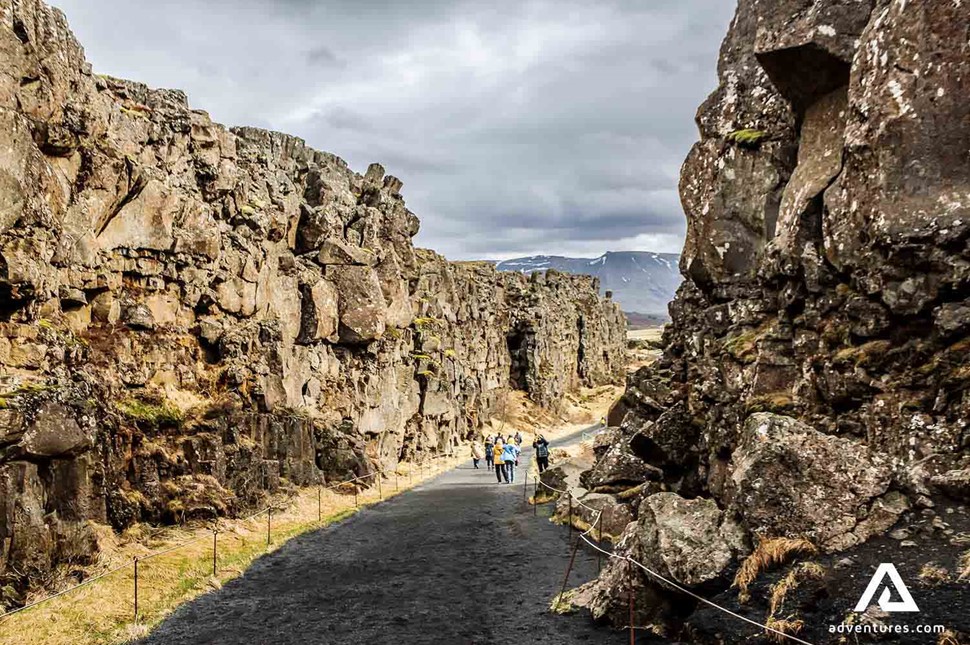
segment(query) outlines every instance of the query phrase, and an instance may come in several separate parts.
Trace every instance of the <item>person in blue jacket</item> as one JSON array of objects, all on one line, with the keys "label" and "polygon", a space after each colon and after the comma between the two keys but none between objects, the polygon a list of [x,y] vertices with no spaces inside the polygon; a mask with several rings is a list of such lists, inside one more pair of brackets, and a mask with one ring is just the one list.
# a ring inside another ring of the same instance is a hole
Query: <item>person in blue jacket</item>
[{"label": "person in blue jacket", "polygon": [[502,460],[504,463],[506,477],[506,481],[510,483],[514,482],[515,466],[521,451],[519,447],[513,441],[505,444],[502,455]]}]

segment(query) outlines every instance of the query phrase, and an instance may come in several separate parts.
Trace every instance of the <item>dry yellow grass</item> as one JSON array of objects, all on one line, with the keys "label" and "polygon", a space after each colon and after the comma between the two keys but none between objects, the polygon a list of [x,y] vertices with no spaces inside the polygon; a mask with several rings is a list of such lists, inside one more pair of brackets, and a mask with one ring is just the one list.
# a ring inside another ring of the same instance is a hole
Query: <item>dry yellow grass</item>
[{"label": "dry yellow grass", "polygon": [[[91,576],[128,563],[124,568],[86,586],[0,621],[0,645],[78,645],[123,643],[145,635],[177,606],[238,576],[258,557],[279,547],[290,538],[347,517],[356,511],[353,495],[324,490],[318,499],[318,488],[312,487],[303,490],[272,515],[271,545],[267,548],[267,516],[262,515],[249,520],[224,520],[219,523],[217,541],[217,575],[212,575],[212,528],[170,529],[156,532],[148,544],[135,540],[102,553],[99,567],[89,572]],[[464,454],[440,462],[433,470],[427,471],[402,463],[397,478],[394,473],[383,480],[381,488],[385,499],[404,491],[465,460]],[[139,561],[139,617],[134,621],[133,593],[134,583],[132,557],[142,558],[185,542],[191,542],[171,552]],[[379,489],[375,486],[359,494],[360,507],[379,502]]]},{"label": "dry yellow grass", "polygon": [[937,645],[962,645],[958,636],[953,632],[948,630],[941,634],[937,641]]},{"label": "dry yellow grass", "polygon": [[959,561],[959,567],[960,573],[958,579],[960,581],[970,578],[970,549],[961,555]]},{"label": "dry yellow grass", "polygon": [[928,562],[923,565],[917,577],[926,585],[933,586],[944,584],[950,581],[950,573],[943,567],[933,562]]},{"label": "dry yellow grass", "polygon": [[802,538],[765,538],[760,541],[752,553],[744,561],[738,571],[733,582],[733,586],[739,588],[739,601],[745,603],[750,597],[748,588],[761,572],[785,563],[797,555],[811,555],[817,552],[816,548],[809,540]]},{"label": "dry yellow grass", "polygon": [[795,567],[779,580],[771,589],[769,609],[772,616],[780,611],[788,594],[798,588],[803,581],[821,579],[825,574],[825,568],[814,562],[804,562]]},{"label": "dry yellow grass", "polygon": [[781,634],[797,635],[804,626],[804,620],[792,618],[778,619],[770,616],[766,622],[766,627],[776,631],[765,630],[765,636],[768,641],[779,643],[788,643],[792,641]]}]

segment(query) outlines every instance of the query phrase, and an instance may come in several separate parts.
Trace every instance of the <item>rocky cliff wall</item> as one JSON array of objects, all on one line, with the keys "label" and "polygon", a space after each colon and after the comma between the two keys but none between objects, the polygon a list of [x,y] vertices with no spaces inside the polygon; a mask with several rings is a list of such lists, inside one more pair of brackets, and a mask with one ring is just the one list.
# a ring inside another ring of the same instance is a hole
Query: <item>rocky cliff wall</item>
[{"label": "rocky cliff wall", "polygon": [[570,389],[615,380],[622,370],[625,339],[624,319],[614,302],[599,299],[593,279],[553,273],[532,278],[497,272],[487,263],[448,263],[440,255],[411,246],[419,224],[400,196],[401,182],[374,163],[361,177],[336,156],[312,150],[296,137],[249,128],[227,129],[188,105],[184,94],[93,74],[61,13],[35,0],[0,0],[0,585],[44,581],[58,563],[83,562],[94,554],[93,521],[123,528],[137,521],[170,522],[235,513],[279,488],[366,473],[449,450],[485,423],[509,388],[525,389],[536,402],[554,409]]},{"label": "rocky cliff wall", "polygon": [[[624,546],[688,586],[712,594],[727,588],[742,556],[760,541],[775,537],[806,538],[822,553],[846,552],[868,542],[897,523],[910,528],[936,516],[932,507],[970,501],[970,397],[970,290],[968,286],[970,207],[970,12],[962,2],[866,0],[741,0],[719,57],[719,86],[696,114],[701,137],[684,164],[680,188],[689,226],[681,267],[686,279],[673,305],[662,360],[630,377],[623,401],[610,415],[613,443],[584,481],[589,486],[642,484],[639,495],[618,500],[638,517],[625,534]],[[689,600],[672,597],[645,578],[630,579],[613,566],[595,590],[594,610],[625,622],[626,594],[632,587],[640,595],[638,623],[671,626],[691,610]],[[937,517],[938,557],[958,547],[942,531],[954,531]],[[723,634],[742,634],[744,627],[726,619],[716,627]],[[846,606],[863,592],[850,584],[842,589]],[[782,619],[773,606],[757,618]],[[745,536],[747,547],[738,547],[737,530]]]}]

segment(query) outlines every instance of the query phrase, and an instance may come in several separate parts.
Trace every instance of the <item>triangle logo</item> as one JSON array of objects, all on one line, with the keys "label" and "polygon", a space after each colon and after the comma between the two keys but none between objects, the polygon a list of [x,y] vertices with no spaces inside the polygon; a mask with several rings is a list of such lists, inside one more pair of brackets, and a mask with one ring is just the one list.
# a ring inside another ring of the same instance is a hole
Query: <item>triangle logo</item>
[{"label": "triangle logo", "polygon": [[[887,613],[900,612],[918,612],[919,610],[913,598],[894,565],[890,563],[881,563],[877,569],[862,596],[855,607],[854,612],[864,612],[870,606],[875,595],[886,577],[890,578],[888,582],[878,600],[878,606]],[[895,601],[891,600],[890,586],[894,588],[900,600]]]}]

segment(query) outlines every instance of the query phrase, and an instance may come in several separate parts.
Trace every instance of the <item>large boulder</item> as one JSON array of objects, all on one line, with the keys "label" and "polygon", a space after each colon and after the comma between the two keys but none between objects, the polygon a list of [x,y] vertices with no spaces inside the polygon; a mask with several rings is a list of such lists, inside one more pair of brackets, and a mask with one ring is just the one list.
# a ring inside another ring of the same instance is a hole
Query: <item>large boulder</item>
[{"label": "large boulder", "polygon": [[[641,505],[638,519],[628,525],[616,543],[615,550],[618,554],[629,556],[652,571],[685,587],[701,591],[712,585],[727,586],[727,575],[733,563],[748,551],[745,533],[736,522],[710,499],[685,499],[673,492],[660,492],[647,497]],[[664,624],[673,612],[673,598],[666,587],[658,579],[624,559],[611,559],[599,578],[579,588],[571,600],[574,604],[588,608],[595,618],[606,618],[617,625],[627,624],[629,595],[633,593],[636,624]]]},{"label": "large boulder", "polygon": [[719,509],[713,500],[701,498],[685,499],[673,492],[660,492],[648,497],[641,505],[637,524],[639,538],[637,555],[641,561],[683,585],[694,586],[709,582],[721,576],[738,556],[747,552],[745,532],[729,515]]},{"label": "large boulder", "polygon": [[597,460],[593,468],[583,474],[582,482],[585,487],[591,490],[606,488],[620,490],[636,486],[648,480],[659,480],[663,473],[657,468],[646,463],[631,450],[629,439],[625,439],[613,444],[603,456]]},{"label": "large boulder", "polygon": [[570,521],[569,515],[570,507],[572,511],[571,524],[584,531],[593,528],[592,537],[616,542],[629,523],[635,519],[634,510],[630,503],[620,501],[615,495],[596,493],[584,493],[582,489],[574,489],[571,507],[568,498],[564,496],[559,499],[556,510],[557,517],[566,522]]},{"label": "large boulder", "polygon": [[91,448],[95,438],[82,429],[69,408],[54,402],[45,402],[36,412],[33,422],[22,437],[21,446],[28,455],[46,458],[72,456]]},{"label": "large boulder", "polygon": [[336,341],[339,321],[338,316],[338,293],[335,286],[329,281],[321,279],[314,283],[302,285],[300,290],[302,303],[301,324],[299,335],[299,342],[310,343],[322,340]]},{"label": "large boulder", "polygon": [[381,337],[385,330],[386,311],[387,307],[379,281],[374,269],[368,266],[342,265],[328,265],[326,269],[326,278],[336,286],[339,296],[339,338],[341,342],[352,344],[364,343]]},{"label": "large boulder", "polygon": [[732,506],[744,520],[748,528],[759,535],[773,536],[807,537],[826,550],[841,550],[864,541],[870,536],[888,528],[906,507],[903,497],[889,491],[892,478],[891,464],[885,456],[873,452],[861,442],[824,434],[793,418],[769,413],[757,413],[750,416],[744,426],[741,442],[733,456],[734,465],[729,485],[733,495]]}]

